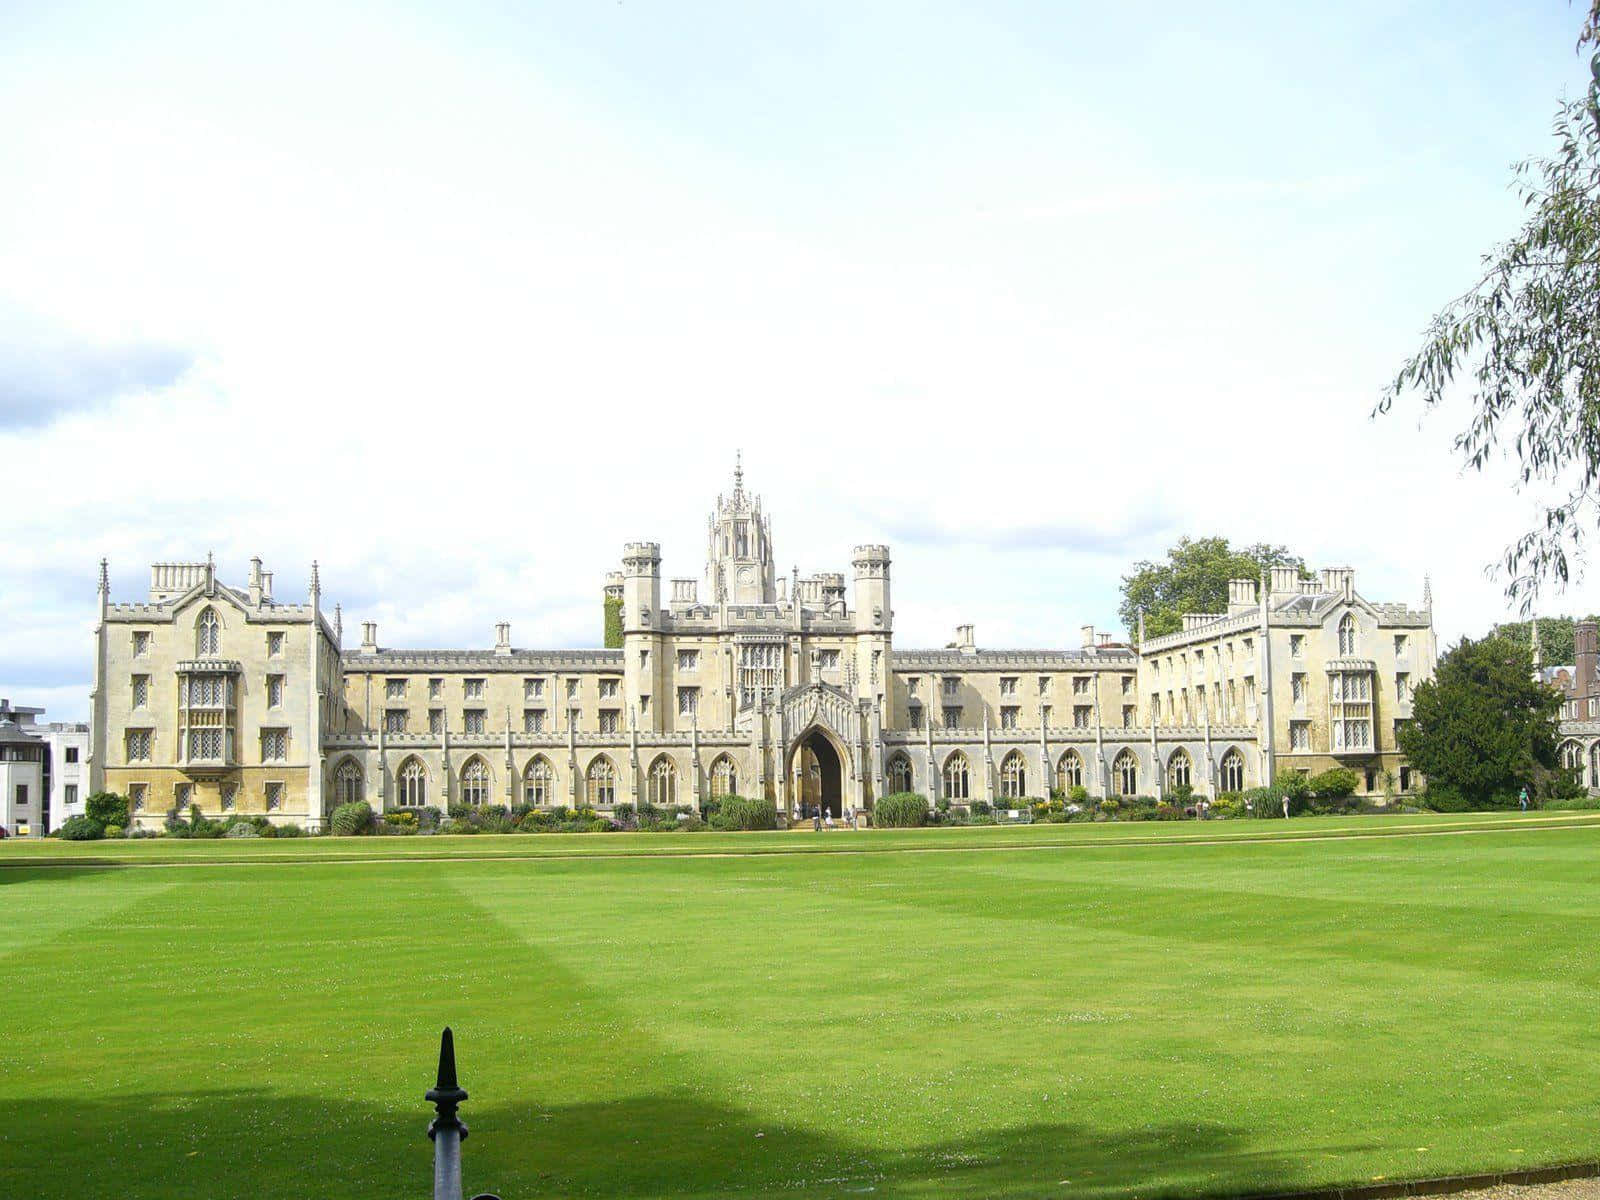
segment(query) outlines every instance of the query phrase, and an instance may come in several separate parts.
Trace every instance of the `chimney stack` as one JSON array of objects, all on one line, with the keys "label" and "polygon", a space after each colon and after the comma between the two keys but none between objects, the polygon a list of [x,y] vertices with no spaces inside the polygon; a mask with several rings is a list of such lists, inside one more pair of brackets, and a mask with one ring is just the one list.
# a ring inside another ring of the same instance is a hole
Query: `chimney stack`
[{"label": "chimney stack", "polygon": [[498,655],[507,655],[511,654],[510,626],[509,622],[501,621],[496,624],[496,643],[494,652]]},{"label": "chimney stack", "polygon": [[360,651],[365,654],[374,654],[377,650],[376,623],[371,621],[362,622],[362,640]]}]

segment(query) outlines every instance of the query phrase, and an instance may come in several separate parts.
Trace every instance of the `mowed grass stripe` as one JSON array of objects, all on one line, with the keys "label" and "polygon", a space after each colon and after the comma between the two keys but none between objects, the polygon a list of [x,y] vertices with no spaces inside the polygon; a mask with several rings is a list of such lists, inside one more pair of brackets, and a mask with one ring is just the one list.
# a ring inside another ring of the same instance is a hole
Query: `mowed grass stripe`
[{"label": "mowed grass stripe", "polygon": [[[1595,981],[1594,831],[1214,846],[1090,846],[1070,855],[809,855],[476,861],[302,865],[289,873],[209,867],[21,875],[0,890],[40,909],[68,902],[75,885],[162,889],[111,912],[105,892],[83,891],[88,916],[7,959],[13,991],[48,1016],[0,1053],[10,1119],[0,1140],[0,1193],[299,1195],[390,1195],[427,1186],[426,1088],[439,1026],[454,1024],[468,1091],[468,1187],[521,1196],[954,1196],[1232,1194],[1600,1157],[1600,1045],[1588,1019]],[[1527,884],[1550,906],[1542,926],[1509,901]]]},{"label": "mowed grass stripe", "polygon": [[368,838],[207,840],[142,839],[75,843],[40,840],[0,840],[0,872],[18,867],[95,866],[358,862],[384,864],[411,861],[482,860],[539,860],[557,858],[712,857],[831,854],[859,855],[1126,846],[1242,844],[1428,836],[1600,827],[1600,811],[1553,814],[1480,814],[1303,818],[1284,823],[1247,821],[1175,824],[1161,822],[957,827],[899,830],[758,833],[493,835]]}]

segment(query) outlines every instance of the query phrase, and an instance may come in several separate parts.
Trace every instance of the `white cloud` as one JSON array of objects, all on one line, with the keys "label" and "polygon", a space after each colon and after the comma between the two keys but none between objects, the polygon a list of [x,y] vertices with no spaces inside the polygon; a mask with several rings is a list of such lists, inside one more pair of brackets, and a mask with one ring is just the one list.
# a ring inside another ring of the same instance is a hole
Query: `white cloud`
[{"label": "white cloud", "polygon": [[[986,644],[1074,644],[1080,623],[1114,624],[1118,573],[1185,533],[1284,542],[1315,563],[1350,562],[1368,595],[1416,601],[1431,569],[1443,635],[1483,628],[1505,608],[1483,570],[1528,515],[1499,477],[1462,479],[1448,451],[1449,421],[1366,415],[1415,331],[1514,215],[1503,192],[1503,162],[1538,145],[1556,86],[1513,22],[1466,31],[1436,67],[1466,109],[1455,141],[1416,115],[1436,99],[1361,33],[1392,16],[1354,7],[1315,70],[1345,79],[1350,97],[1322,106],[1321,144],[1301,144],[1304,78],[1277,65],[1291,26],[1228,30],[1238,62],[1271,66],[1266,83],[1219,76],[1168,39],[1052,27],[1040,13],[948,11],[944,23],[841,9],[815,16],[662,21],[630,8],[385,20],[309,9],[243,32],[220,12],[156,35],[122,9],[58,25],[42,17],[26,50],[0,59],[0,97],[39,115],[0,130],[0,150],[22,184],[0,195],[0,304],[84,347],[186,347],[181,371],[137,389],[79,385],[51,425],[0,433],[12,495],[28,498],[0,578],[0,657],[18,703],[61,686],[66,716],[86,689],[95,562],[109,555],[119,596],[140,593],[149,560],[216,555],[231,579],[259,552],[291,596],[319,558],[326,594],[394,644],[486,645],[503,617],[519,644],[579,645],[599,638],[599,583],[628,539],[662,540],[668,575],[700,574],[704,515],[742,445],[750,482],[766,494],[783,568],[846,569],[852,543],[893,541],[898,642],[942,645],[957,620],[973,620]],[[1501,55],[1520,37],[1534,82],[1476,95],[1474,58]],[[63,357],[48,377],[79,379]]]}]

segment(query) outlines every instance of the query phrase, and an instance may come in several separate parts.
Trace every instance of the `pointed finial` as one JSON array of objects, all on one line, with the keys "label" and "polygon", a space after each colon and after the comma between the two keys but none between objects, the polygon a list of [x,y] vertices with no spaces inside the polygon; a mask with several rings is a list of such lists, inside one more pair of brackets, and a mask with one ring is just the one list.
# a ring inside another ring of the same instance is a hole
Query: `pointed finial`
[{"label": "pointed finial", "polygon": [[99,581],[98,588],[100,593],[104,595],[109,595],[109,585],[108,560],[103,557],[100,561]]},{"label": "pointed finial", "polygon": [[1425,573],[1423,596],[1423,610],[1431,613],[1433,606],[1433,600],[1431,582],[1431,574]]},{"label": "pointed finial", "polygon": [[742,495],[742,449],[736,449],[736,463],[734,475],[734,494],[736,497]]},{"label": "pointed finial", "polygon": [[334,614],[334,625],[336,637],[342,641],[342,609],[340,604],[336,602]]},{"label": "pointed finial", "polygon": [[425,1095],[425,1100],[435,1104],[437,1115],[429,1127],[429,1137],[433,1138],[439,1129],[459,1129],[462,1137],[466,1137],[466,1130],[457,1117],[458,1105],[468,1098],[468,1093],[458,1086],[452,1031],[448,1026],[442,1032],[436,1083]]},{"label": "pointed finial", "polygon": [[311,567],[310,586],[311,593],[315,596],[320,594],[320,579],[318,562],[314,560]]}]

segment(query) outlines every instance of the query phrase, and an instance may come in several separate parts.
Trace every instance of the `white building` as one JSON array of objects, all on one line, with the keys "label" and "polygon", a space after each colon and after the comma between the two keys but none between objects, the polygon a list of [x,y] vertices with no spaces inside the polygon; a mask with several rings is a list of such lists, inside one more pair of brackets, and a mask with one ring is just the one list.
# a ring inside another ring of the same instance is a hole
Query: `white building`
[{"label": "white building", "polygon": [[46,799],[45,768],[49,749],[43,739],[27,728],[42,710],[26,708],[13,709],[8,700],[0,700],[0,826],[9,836],[41,836],[45,828],[44,808]]},{"label": "white building", "polygon": [[88,754],[90,739],[88,723],[37,722],[44,709],[12,706],[8,700],[0,699],[0,781],[5,789],[0,805],[0,823],[11,836],[38,836],[57,829],[69,817],[83,814],[88,793]]}]

